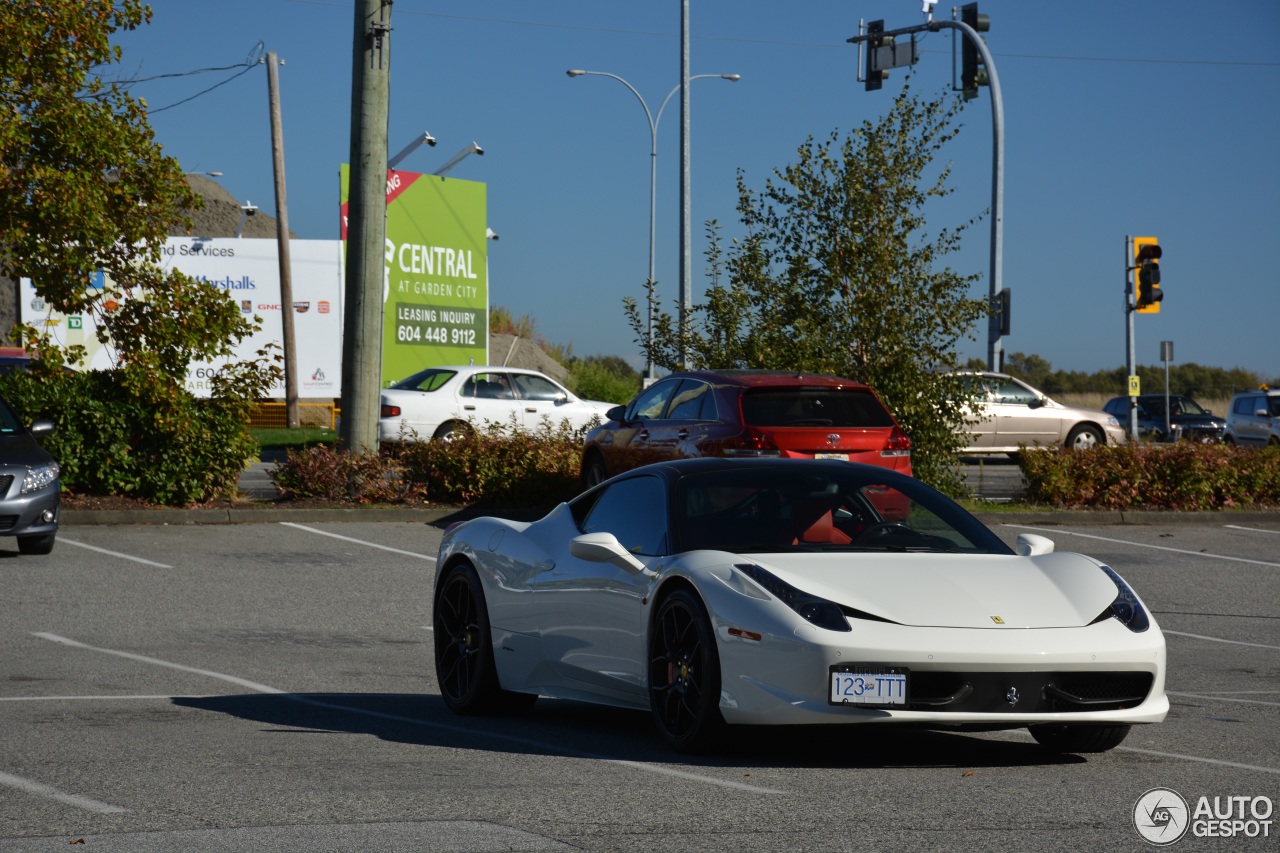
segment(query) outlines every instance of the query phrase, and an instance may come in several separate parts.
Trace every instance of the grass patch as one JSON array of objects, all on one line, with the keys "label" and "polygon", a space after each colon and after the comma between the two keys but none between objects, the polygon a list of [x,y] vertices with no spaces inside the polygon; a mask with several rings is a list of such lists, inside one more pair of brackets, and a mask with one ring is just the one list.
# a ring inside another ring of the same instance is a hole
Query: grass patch
[{"label": "grass patch", "polygon": [[339,440],[336,430],[314,427],[284,428],[257,428],[251,427],[249,431],[251,436],[258,444],[261,450],[299,450],[322,445],[335,446]]}]

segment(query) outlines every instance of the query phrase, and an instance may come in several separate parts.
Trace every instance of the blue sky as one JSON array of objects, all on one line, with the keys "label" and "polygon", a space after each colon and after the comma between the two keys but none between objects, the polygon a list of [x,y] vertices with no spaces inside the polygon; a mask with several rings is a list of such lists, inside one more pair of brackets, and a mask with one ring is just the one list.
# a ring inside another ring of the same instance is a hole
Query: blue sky
[{"label": "blue sky", "polygon": [[[1003,94],[1006,125],[1004,285],[1013,290],[1013,328],[1004,350],[1039,354],[1061,369],[1092,371],[1125,365],[1124,236],[1157,235],[1164,250],[1162,312],[1135,317],[1138,362],[1158,365],[1160,340],[1174,341],[1176,362],[1254,369],[1266,378],[1280,377],[1280,262],[1262,252],[1280,237],[1280,8],[1276,0],[1072,0],[982,0]],[[490,244],[491,303],[534,317],[541,335],[582,355],[615,354],[642,361],[620,305],[624,295],[642,297],[648,262],[650,131],[639,103],[619,82],[599,77],[567,78],[570,67],[615,73],[633,84],[654,111],[679,80],[680,2],[395,0],[393,13],[389,148],[393,154],[426,129],[440,141],[403,162],[404,170],[431,172],[473,139],[486,150],[456,166],[451,176],[487,183],[489,223],[501,240]],[[737,235],[735,173],[757,189],[808,137],[846,131],[884,113],[906,75],[900,68],[877,93],[857,83],[856,48],[846,42],[864,18],[895,28],[923,22],[919,0],[690,0],[692,74],[741,73],[742,81],[697,80],[691,94],[693,261],[695,302],[705,288],[703,222],[716,218],[728,238]],[[121,74],[138,78],[242,64],[259,43],[279,54],[290,226],[302,238],[338,237],[338,168],[349,156],[353,0],[152,0],[153,24],[116,38],[125,51]],[[231,79],[240,68],[137,83],[132,92],[148,101],[158,142],[188,170],[217,170],[231,194],[274,212],[265,65]],[[930,212],[931,231],[985,212],[991,193],[991,105],[986,88],[963,112],[964,130],[942,155],[952,164],[955,194]],[[664,303],[675,302],[678,285],[679,95],[661,116],[658,145],[657,278]],[[924,96],[951,87],[951,37],[926,35],[912,88]],[[987,293],[989,229],[983,222],[949,263],[964,273],[982,273],[974,294]],[[976,340],[961,342],[961,356],[986,358],[985,326]]]}]

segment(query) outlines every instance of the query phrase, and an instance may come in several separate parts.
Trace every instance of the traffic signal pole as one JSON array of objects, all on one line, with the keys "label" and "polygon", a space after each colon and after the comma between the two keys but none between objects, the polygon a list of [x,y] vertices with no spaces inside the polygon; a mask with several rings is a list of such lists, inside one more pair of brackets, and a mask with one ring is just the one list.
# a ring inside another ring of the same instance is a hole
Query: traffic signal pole
[{"label": "traffic signal pole", "polygon": [[1125,280],[1124,301],[1126,320],[1127,376],[1129,377],[1129,427],[1132,441],[1138,441],[1138,426],[1137,399],[1139,388],[1134,387],[1136,376],[1136,357],[1134,327],[1135,300],[1134,279],[1134,270],[1132,266],[1134,255],[1133,238],[1126,234],[1125,243]]},{"label": "traffic signal pole", "polygon": [[975,29],[962,21],[930,20],[922,24],[874,34],[861,34],[846,41],[859,44],[874,38],[888,38],[921,32],[939,32],[943,29],[958,30],[981,56],[986,69],[992,104],[993,149],[992,198],[991,204],[992,222],[990,253],[988,346],[988,370],[997,371],[1001,368],[1002,345],[1001,336],[1002,317],[995,309],[999,302],[1002,289],[1003,207],[1004,181],[1004,121],[1002,95],[993,57],[986,45]]}]

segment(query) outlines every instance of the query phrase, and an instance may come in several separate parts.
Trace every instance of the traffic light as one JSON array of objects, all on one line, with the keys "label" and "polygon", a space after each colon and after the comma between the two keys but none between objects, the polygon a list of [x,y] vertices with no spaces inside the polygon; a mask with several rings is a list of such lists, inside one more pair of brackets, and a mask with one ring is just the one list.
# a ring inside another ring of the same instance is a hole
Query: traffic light
[{"label": "traffic light", "polygon": [[1136,311],[1143,313],[1159,313],[1163,295],[1160,285],[1160,276],[1159,261],[1162,256],[1162,250],[1158,243],[1158,237],[1135,237],[1133,241],[1135,257],[1134,262],[1136,273],[1137,290]]},{"label": "traffic light", "polygon": [[993,308],[998,317],[998,328],[1000,336],[1009,336],[1011,329],[1011,292],[1009,288],[1002,288],[993,300]]},{"label": "traffic light", "polygon": [[[988,85],[988,80],[985,65],[977,48],[970,40],[967,34],[962,34],[961,86],[964,99],[969,100],[977,96],[979,86]],[[989,15],[978,13],[978,4],[974,2],[961,6],[961,21],[977,32],[987,32],[990,28]]]},{"label": "traffic light", "polygon": [[872,91],[880,89],[884,80],[888,78],[888,72],[879,63],[879,49],[883,47],[891,47],[894,43],[894,36],[883,36],[884,28],[884,20],[869,22],[867,29],[867,35],[871,37],[866,43],[865,91]]}]

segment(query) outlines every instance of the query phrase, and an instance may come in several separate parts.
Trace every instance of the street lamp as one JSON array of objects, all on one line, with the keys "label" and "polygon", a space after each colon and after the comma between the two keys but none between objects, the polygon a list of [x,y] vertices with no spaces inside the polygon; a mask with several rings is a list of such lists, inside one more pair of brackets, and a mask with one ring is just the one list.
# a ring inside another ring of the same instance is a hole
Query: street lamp
[{"label": "street lamp", "polygon": [[219,177],[223,176],[223,172],[219,171],[191,171],[184,173],[187,175],[192,175],[214,177]]},{"label": "street lamp", "polygon": [[[617,75],[605,72],[572,69],[565,72],[572,78],[589,75],[607,77],[622,83],[637,98],[645,112],[651,132],[651,183],[650,202],[648,287],[652,288],[656,283],[655,278],[656,172],[656,149],[658,125],[663,112],[670,99],[682,86],[676,85],[664,99],[655,115],[638,91],[628,81]],[[654,341],[654,303],[651,290],[648,302],[648,343],[645,375],[647,379],[655,379],[652,357]],[[689,77],[690,81],[702,78],[718,78],[734,82],[741,80],[740,74],[700,74]]]}]

